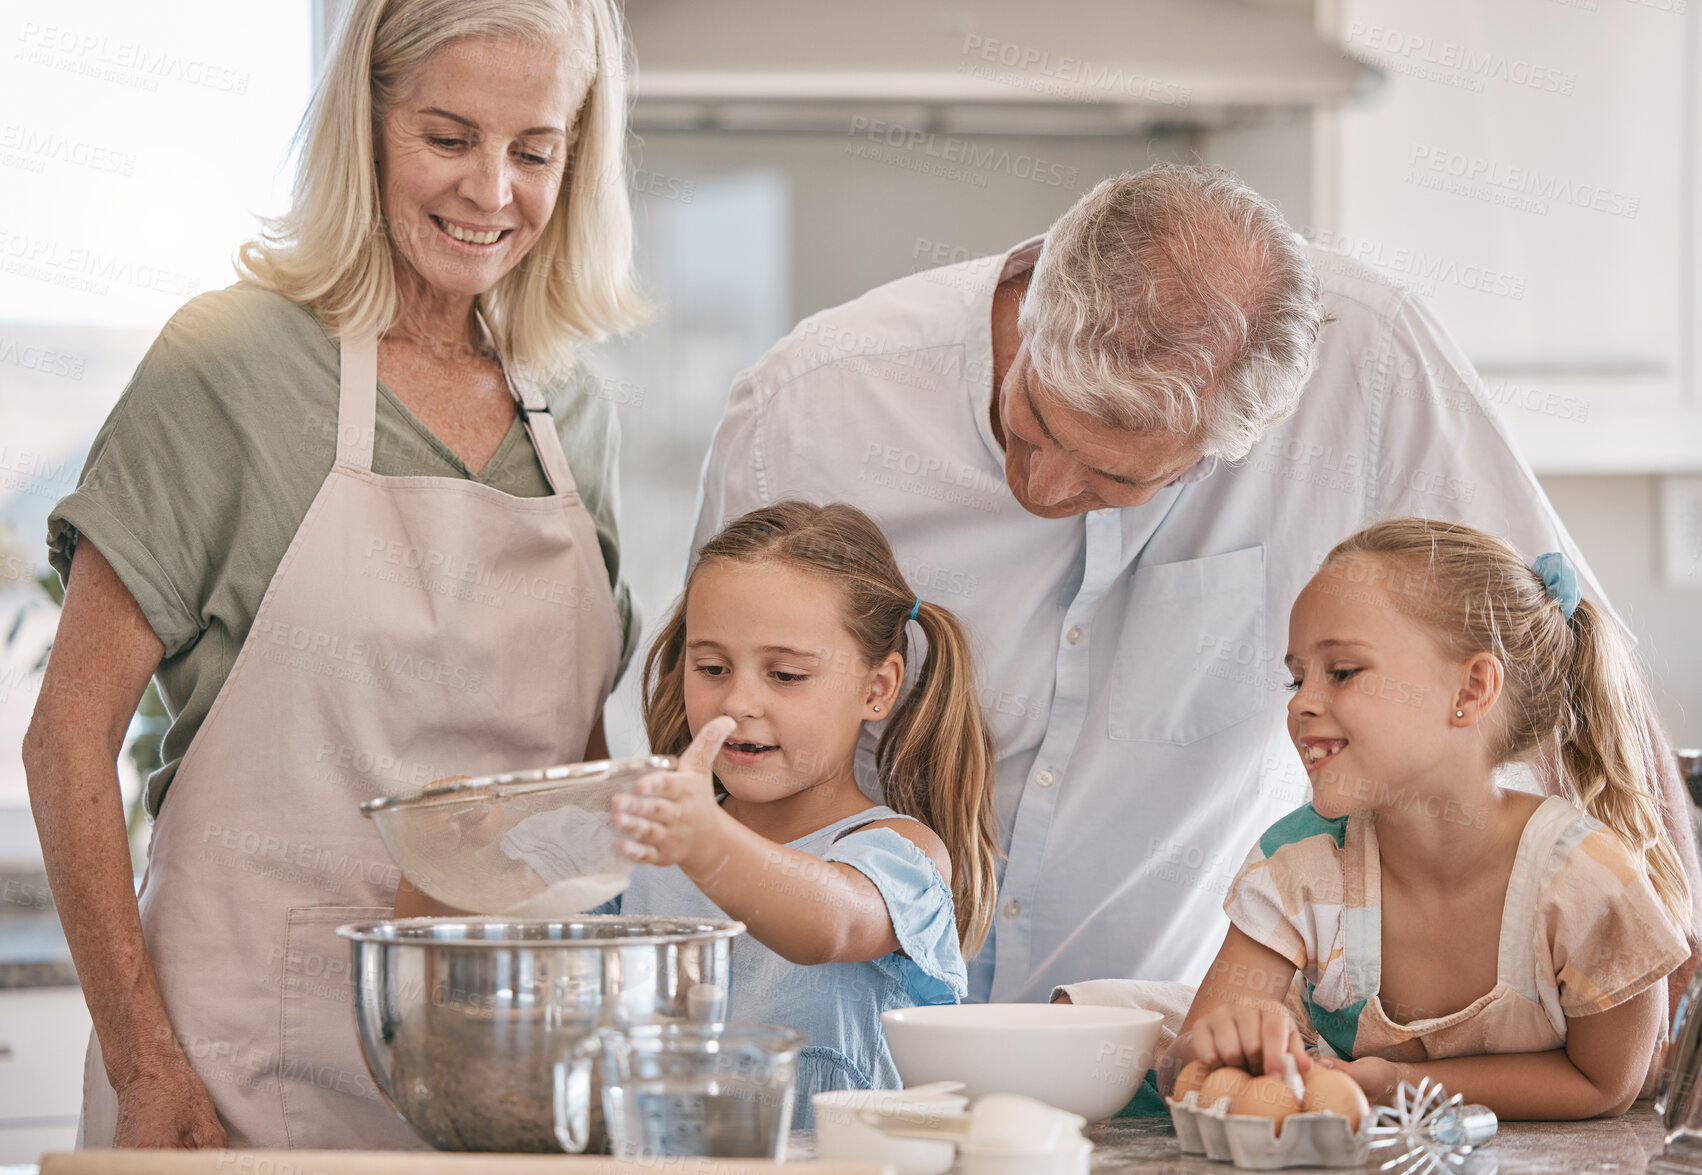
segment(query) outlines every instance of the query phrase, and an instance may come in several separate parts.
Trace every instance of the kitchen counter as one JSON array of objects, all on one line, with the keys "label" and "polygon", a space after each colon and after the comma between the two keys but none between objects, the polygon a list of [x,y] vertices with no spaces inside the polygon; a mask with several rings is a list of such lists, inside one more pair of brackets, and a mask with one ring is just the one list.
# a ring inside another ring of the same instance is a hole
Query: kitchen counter
[{"label": "kitchen counter", "polygon": [[[1650,1158],[1662,1150],[1663,1129],[1650,1101],[1639,1101],[1624,1117],[1567,1123],[1503,1122],[1493,1142],[1474,1153],[1467,1175],[1547,1175],[1564,1172],[1570,1175],[1636,1175],[1644,1171]],[[1092,1165],[1093,1175],[1229,1175],[1240,1170],[1231,1165],[1181,1153],[1168,1118],[1119,1119],[1093,1129],[1089,1135],[1095,1143]],[[794,1136],[789,1155],[801,1158],[813,1155],[813,1138],[803,1133]],[[1385,1156],[1378,1156],[1365,1168],[1374,1172]],[[1288,1168],[1293,1172],[1324,1171],[1320,1168]]]},{"label": "kitchen counter", "polygon": [[[1621,1118],[1568,1123],[1503,1122],[1493,1143],[1481,1149],[1481,1161],[1472,1163],[1473,1175],[1536,1175],[1553,1172],[1611,1172],[1633,1175],[1644,1170],[1650,1157],[1662,1149],[1663,1130],[1651,1102],[1643,1101]],[[1211,1162],[1199,1156],[1181,1155],[1168,1119],[1143,1119],[1112,1122],[1096,1133],[1093,1172],[1129,1172],[1144,1175],[1195,1175],[1236,1170],[1231,1165]],[[1373,1160],[1372,1170],[1387,1156]]]},{"label": "kitchen counter", "polygon": [[[1476,1152],[1466,1171],[1471,1175],[1638,1175],[1662,1146],[1662,1129],[1649,1101],[1641,1101],[1623,1117],[1571,1123],[1503,1123],[1494,1142]],[[1095,1175],[1229,1175],[1238,1168],[1180,1153],[1168,1119],[1115,1120],[1090,1132],[1096,1144],[1091,1167]],[[808,1132],[795,1134],[789,1146],[789,1159],[813,1158],[813,1137]],[[0,1167],[0,1175],[38,1175],[36,1166]],[[1290,1168],[1298,1173],[1320,1169]],[[1367,1170],[1376,1170],[1376,1159]]]},{"label": "kitchen counter", "polygon": [[[79,983],[75,969],[68,956],[62,960],[9,962],[0,961],[0,990],[75,986]],[[6,947],[0,934],[0,959],[4,957]]]},{"label": "kitchen counter", "polygon": [[78,981],[45,876],[39,873],[0,873],[0,989],[75,986]]}]

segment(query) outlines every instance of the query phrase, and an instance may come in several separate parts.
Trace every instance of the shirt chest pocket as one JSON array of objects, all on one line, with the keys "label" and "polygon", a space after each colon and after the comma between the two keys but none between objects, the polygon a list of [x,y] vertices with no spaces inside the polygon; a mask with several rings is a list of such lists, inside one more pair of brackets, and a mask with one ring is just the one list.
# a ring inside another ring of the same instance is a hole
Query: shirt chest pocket
[{"label": "shirt chest pocket", "polygon": [[1271,702],[1275,680],[1266,643],[1266,571],[1263,545],[1205,558],[1141,567],[1135,571],[1128,611],[1116,653],[1109,700],[1109,737],[1118,740],[1190,744],[1248,719]]}]

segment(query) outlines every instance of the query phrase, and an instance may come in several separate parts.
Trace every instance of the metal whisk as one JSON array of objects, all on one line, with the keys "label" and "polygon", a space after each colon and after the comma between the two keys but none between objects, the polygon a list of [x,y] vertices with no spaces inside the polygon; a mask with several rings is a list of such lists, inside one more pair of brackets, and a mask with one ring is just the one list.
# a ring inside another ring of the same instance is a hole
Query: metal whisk
[{"label": "metal whisk", "polygon": [[1377,1123],[1369,1128],[1372,1152],[1399,1148],[1398,1153],[1381,1164],[1379,1169],[1401,1175],[1446,1175],[1467,1170],[1467,1156],[1495,1134],[1498,1122],[1493,1112],[1479,1105],[1464,1106],[1462,1094],[1448,1095],[1440,1084],[1424,1077],[1416,1088],[1405,1081],[1398,1086],[1394,1105],[1376,1107]]}]

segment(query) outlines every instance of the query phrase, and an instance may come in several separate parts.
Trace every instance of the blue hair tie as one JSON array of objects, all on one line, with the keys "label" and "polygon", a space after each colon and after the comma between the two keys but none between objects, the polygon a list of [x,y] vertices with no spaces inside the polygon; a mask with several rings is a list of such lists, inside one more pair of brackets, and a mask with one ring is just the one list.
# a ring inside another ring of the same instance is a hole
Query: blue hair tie
[{"label": "blue hair tie", "polygon": [[1581,599],[1574,568],[1563,553],[1551,552],[1539,556],[1531,566],[1543,581],[1548,597],[1558,602],[1566,619],[1571,619]]},{"label": "blue hair tie", "polygon": [[915,620],[918,616],[921,603],[921,599],[917,597],[909,614],[909,620]]}]

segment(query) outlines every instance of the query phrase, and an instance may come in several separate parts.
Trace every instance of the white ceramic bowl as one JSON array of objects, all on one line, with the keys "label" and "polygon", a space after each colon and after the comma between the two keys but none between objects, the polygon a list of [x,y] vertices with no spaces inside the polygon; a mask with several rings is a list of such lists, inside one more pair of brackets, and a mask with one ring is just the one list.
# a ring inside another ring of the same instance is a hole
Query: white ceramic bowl
[{"label": "white ceramic bowl", "polygon": [[1134,1096],[1151,1064],[1162,1021],[1160,1012],[1132,1008],[1066,1004],[968,1004],[927,1006],[887,1011],[882,1017],[887,1041],[899,1073],[908,1086],[943,1080],[964,1082],[963,1093],[973,1099],[989,1093],[1020,1093],[1095,1122],[1116,1113]]},{"label": "white ceramic bowl", "polygon": [[980,1148],[966,1145],[959,1148],[962,1175],[1088,1175],[1093,1144],[1084,1139],[1077,1143],[1051,1151],[1021,1151],[998,1148]]},{"label": "white ceramic bowl", "polygon": [[944,1175],[955,1162],[955,1147],[952,1142],[897,1138],[862,1123],[857,1116],[862,1111],[957,1114],[966,1108],[967,1098],[959,1094],[916,1095],[904,1090],[844,1090],[819,1093],[813,1096],[817,1158],[828,1162],[888,1164],[897,1175]]}]

